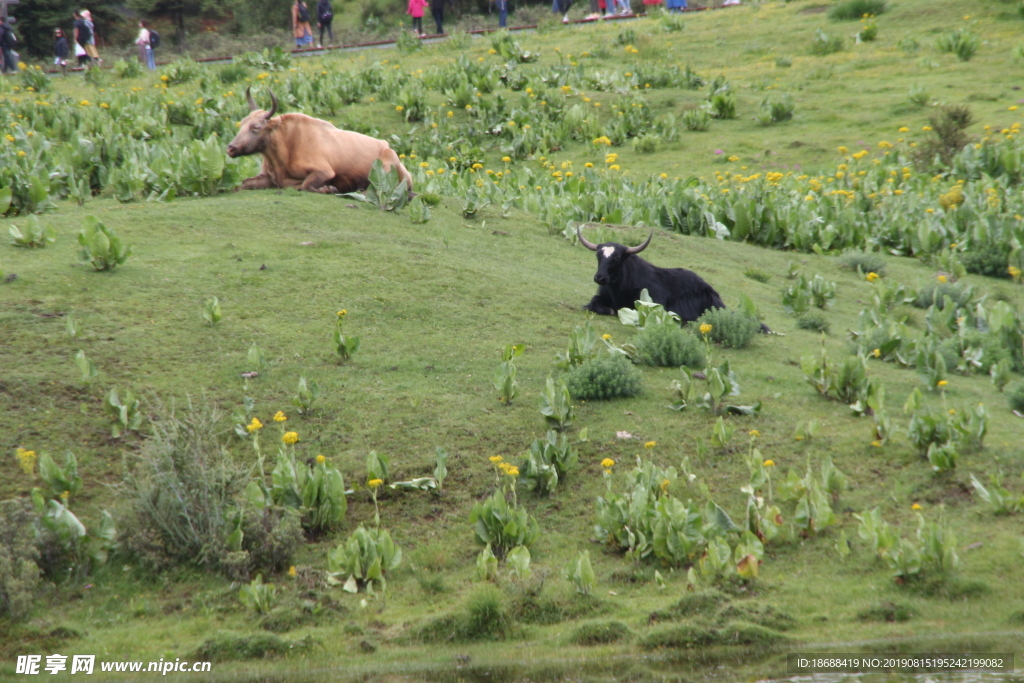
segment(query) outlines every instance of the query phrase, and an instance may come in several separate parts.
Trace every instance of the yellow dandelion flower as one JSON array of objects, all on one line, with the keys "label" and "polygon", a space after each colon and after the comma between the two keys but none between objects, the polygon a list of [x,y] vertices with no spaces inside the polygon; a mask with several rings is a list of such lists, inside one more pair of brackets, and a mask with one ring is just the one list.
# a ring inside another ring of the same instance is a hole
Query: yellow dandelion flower
[{"label": "yellow dandelion flower", "polygon": [[282,436],[282,442],[288,445],[293,445],[300,439],[297,433],[293,431],[287,432]]},{"label": "yellow dandelion flower", "polygon": [[602,339],[604,339],[605,341],[609,341],[613,338],[612,337],[611,335],[606,333],[602,335]]},{"label": "yellow dandelion flower", "polygon": [[316,457],[316,462],[319,464],[324,464],[326,461],[326,457],[321,454]]},{"label": "yellow dandelion flower", "polygon": [[760,437],[760,433],[757,429],[753,429],[748,432],[748,436],[755,437]]},{"label": "yellow dandelion flower", "polygon": [[603,468],[607,470],[611,469],[615,465],[615,461],[610,458],[605,458],[600,463]]},{"label": "yellow dandelion flower", "polygon": [[911,507],[911,509],[915,511],[919,511],[922,510],[922,506],[918,503],[914,503]]},{"label": "yellow dandelion flower", "polygon": [[649,441],[644,444],[645,449],[650,449],[654,448],[657,444],[657,442],[655,441]]},{"label": "yellow dandelion flower", "polygon": [[249,433],[253,433],[263,428],[263,425],[257,417],[253,417],[250,423],[245,427]]},{"label": "yellow dandelion flower", "polygon": [[496,456],[491,456],[489,459],[492,464],[498,465],[498,464],[503,462],[503,460],[502,456],[494,455]]},{"label": "yellow dandelion flower", "polygon": [[60,497],[65,503],[66,504],[70,496],[70,493],[67,489],[60,494]]},{"label": "yellow dandelion flower", "polygon": [[505,472],[508,476],[513,477],[518,477],[520,472],[518,467],[514,466],[508,466]]},{"label": "yellow dandelion flower", "polygon": [[882,446],[882,442],[880,440],[876,440],[871,442],[872,447],[880,448]]},{"label": "yellow dandelion flower", "polygon": [[944,284],[948,282],[948,277],[944,275],[940,275],[936,278],[938,282]]},{"label": "yellow dandelion flower", "polygon": [[395,107],[395,111],[398,112],[402,112],[404,111],[404,107],[400,105],[398,105]]},{"label": "yellow dandelion flower", "polygon": [[937,382],[937,386],[939,387],[943,387],[948,385],[948,381],[946,380],[941,380]]},{"label": "yellow dandelion flower", "polygon": [[615,171],[620,170],[620,166],[618,164],[614,164],[609,167],[609,170],[611,170]]},{"label": "yellow dandelion flower", "polygon": [[900,127],[898,130],[899,133],[905,133],[909,132],[909,128],[904,126],[905,127]]},{"label": "yellow dandelion flower", "polygon": [[273,420],[276,422],[283,422],[288,420],[287,416],[281,411],[279,411],[274,415]]},{"label": "yellow dandelion flower", "polygon": [[712,325],[707,323],[700,324],[699,330],[702,335],[707,335],[712,331],[713,327]]},{"label": "yellow dandelion flower", "polygon": [[767,459],[763,461],[762,466],[765,467],[774,467],[775,465],[774,461],[770,459]]},{"label": "yellow dandelion flower", "polygon": [[295,566],[290,566],[289,570],[288,571],[288,576],[294,578],[297,576],[297,571]]},{"label": "yellow dandelion flower", "polygon": [[382,479],[376,478],[368,481],[368,486],[372,489],[376,489],[380,487],[384,483]]},{"label": "yellow dandelion flower", "polygon": [[733,156],[728,157],[728,161],[731,162],[736,162],[740,160],[741,159],[737,156],[733,155]]},{"label": "yellow dandelion flower", "polygon": [[869,272],[864,278],[869,282],[873,282],[877,281],[881,277],[875,272]]},{"label": "yellow dandelion flower", "polygon": [[342,318],[346,316],[348,312],[347,313],[347,309],[342,309],[338,311],[337,310],[336,316],[340,318]]},{"label": "yellow dandelion flower", "polygon": [[872,354],[875,358],[879,358],[881,355],[881,350],[877,348],[873,350]]},{"label": "yellow dandelion flower", "polygon": [[507,156],[505,156],[500,160],[504,163],[509,163],[511,162],[511,158]]}]

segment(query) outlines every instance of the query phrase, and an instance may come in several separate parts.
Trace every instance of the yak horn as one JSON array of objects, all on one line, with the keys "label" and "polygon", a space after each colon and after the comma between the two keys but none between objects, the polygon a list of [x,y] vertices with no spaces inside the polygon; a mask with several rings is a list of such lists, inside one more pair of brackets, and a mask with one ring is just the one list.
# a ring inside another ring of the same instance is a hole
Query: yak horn
[{"label": "yak horn", "polygon": [[254,111],[258,108],[251,94],[251,86],[246,88],[246,96],[248,103],[250,112]]},{"label": "yak horn", "polygon": [[631,255],[641,253],[649,244],[653,236],[653,229],[644,243],[636,247],[629,247],[626,249],[626,253]]},{"label": "yak horn", "polygon": [[577,225],[576,232],[579,240],[581,244],[590,250],[597,252],[598,246],[590,242],[583,237],[580,231],[580,227]]},{"label": "yak horn", "polygon": [[273,92],[268,89],[271,98],[272,104],[271,110],[267,113],[266,118],[268,120],[274,115],[277,110],[278,106],[278,102]]}]

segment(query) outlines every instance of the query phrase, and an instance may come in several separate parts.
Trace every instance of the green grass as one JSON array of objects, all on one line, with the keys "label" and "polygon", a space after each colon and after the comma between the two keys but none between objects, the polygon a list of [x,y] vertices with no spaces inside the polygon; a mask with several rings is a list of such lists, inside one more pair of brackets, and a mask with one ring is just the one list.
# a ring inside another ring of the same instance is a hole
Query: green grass
[{"label": "green grass", "polygon": [[[301,656],[218,663],[220,676],[338,680],[338,675],[415,676],[430,668],[453,668],[457,656],[514,673],[525,652],[548,673],[576,669],[564,661],[585,654],[595,658],[594,678],[611,675],[603,666],[646,648],[717,644],[767,653],[788,645],[874,641],[864,648],[1010,647],[984,632],[1013,632],[1024,594],[1021,583],[1004,580],[1019,566],[1018,517],[995,518],[971,498],[969,478],[1004,471],[1007,488],[1020,491],[1020,424],[985,376],[950,376],[948,406],[985,402],[992,414],[985,450],[965,456],[954,473],[936,477],[906,441],[902,401],[921,382],[915,372],[872,361],[869,376],[885,384],[897,435],[884,449],[870,447],[872,424],[840,404],[821,400],[803,380],[799,360],[818,351],[820,339],[782,311],[780,293],[792,254],[743,244],[657,232],[645,256],[656,265],[691,267],[714,285],[732,308],[745,293],[782,337],[758,335],[748,349],[714,349],[716,364],[727,358],[742,387],[741,404],[764,403],[761,418],[734,417],[734,448],[697,461],[694,436],[709,440],[713,419],[699,410],[669,411],[675,369],[642,367],[645,391],[635,398],[578,404],[575,427],[588,429],[589,441],[577,444],[582,464],[545,500],[520,491],[520,500],[539,521],[544,534],[532,549],[534,582],[544,581],[540,598],[522,597],[537,586],[502,582],[508,642],[424,644],[415,634],[442,619],[458,628],[470,610],[476,552],[468,510],[493,490],[492,454],[513,462],[546,430],[536,400],[594,288],[594,255],[552,235],[532,216],[488,207],[473,221],[461,217],[462,198],[445,197],[424,226],[327,196],[267,191],[158,203],[121,204],[100,197],[80,207],[65,202],[43,219],[57,230],[57,243],[35,251],[0,245],[0,265],[18,279],[0,286],[0,498],[23,496],[37,483],[17,470],[15,447],[77,455],[85,486],[73,505],[87,522],[118,502],[106,486],[120,479],[122,457],[139,449],[141,436],[111,440],[101,401],[110,387],[131,388],[152,416],[156,402],[206,401],[229,411],[251,396],[265,424],[278,409],[288,413],[302,459],[322,453],[339,466],[354,491],[343,531],[305,544],[295,564],[323,570],[328,549],[374,515],[363,466],[369,449],[390,454],[394,480],[430,475],[436,445],[450,453],[443,495],[384,490],[380,517],[407,555],[389,581],[386,602],[318,587],[311,598],[286,574],[272,577],[293,610],[300,598],[331,605],[319,618],[282,619],[289,632],[271,638],[237,600],[237,586],[184,569],[153,577],[120,556],[88,580],[46,592],[29,622],[0,625],[0,677],[12,672],[16,653],[101,652],[111,659],[191,657],[212,637],[223,657],[300,642],[320,643]],[[627,172],[683,175],[832,166],[839,145],[895,138],[901,125],[918,131],[929,115],[905,102],[909,86],[919,83],[950,104],[988,93],[970,105],[979,121],[969,132],[1018,121],[1009,59],[1017,34],[991,10],[972,11],[971,27],[988,41],[968,65],[923,47],[932,69],[896,49],[905,34],[930,47],[935,32],[964,24],[962,3],[903,0],[879,18],[880,40],[819,59],[802,50],[824,17],[778,2],[689,16],[683,34],[659,33],[648,19],[635,22],[641,59],[686,63],[705,76],[726,73],[738,97],[740,117],[662,145],[650,155],[618,149]],[[777,464],[778,477],[828,453],[852,482],[837,508],[840,528],[770,544],[752,596],[672,609],[686,594],[685,572],[660,568],[668,587],[659,591],[650,566],[634,571],[630,561],[592,546],[594,500],[606,490],[599,461],[611,457],[625,469],[647,440],[658,442],[646,455],[666,467],[687,457],[714,497],[738,521],[743,512],[745,430],[757,428],[760,453]],[[852,514],[877,506],[904,535],[913,535],[915,501],[931,516],[943,506],[959,537],[962,582],[939,594],[902,590],[859,540]],[[835,361],[849,352],[844,333],[871,295],[871,286],[832,256],[798,255],[802,270],[837,282],[837,301],[821,315],[834,332],[825,343]],[[133,247],[134,256],[112,273],[96,273],[77,263],[75,233],[87,214],[96,215]],[[540,32],[516,39],[548,60],[613,42],[620,28],[610,24]],[[517,360],[520,398],[502,407],[491,384],[504,344],[525,343],[527,352]],[[384,135],[408,130],[388,103],[365,102],[346,108],[336,122],[372,124]],[[411,70],[452,59],[442,48],[428,47],[409,58],[390,52],[329,59],[329,68],[351,68],[384,58]],[[766,129],[750,119],[768,89],[794,93],[795,120]],[[582,600],[560,574],[586,548],[598,577],[596,595]],[[345,332],[361,336],[362,347],[349,363],[339,365],[330,348],[330,334],[338,308],[348,309]],[[886,257],[887,278],[913,285],[934,281],[935,270],[915,260]],[[290,405],[300,374],[323,388],[316,413],[300,417]],[[695,104],[704,92],[657,89],[649,97],[660,113]],[[604,148],[575,144],[551,154],[552,161],[603,164]],[[71,357],[83,348],[101,372],[92,387],[82,387]],[[621,345],[636,336],[613,318],[597,318],[594,327]],[[270,367],[246,381],[246,354],[254,340],[266,353]],[[203,303],[217,295],[225,318],[214,327],[203,322]],[[58,90],[95,101],[98,92],[72,76]],[[822,426],[814,440],[794,441],[794,428],[814,417]],[[647,229],[608,228],[620,242],[638,243]],[[878,610],[890,604],[913,616],[911,630]],[[612,669],[618,675],[647,672],[657,658]],[[835,550],[841,528],[854,550],[843,562]],[[234,458],[251,463],[248,443],[229,441]],[[964,280],[992,293],[998,281],[970,274]],[[81,337],[68,340],[63,315],[74,314]],[[487,42],[476,40],[467,54],[486,58]],[[749,668],[761,676],[785,666],[776,662]],[[672,612],[671,624],[650,623],[651,613]],[[742,275],[752,269],[772,277],[765,283]],[[791,57],[792,69],[775,69],[777,56]],[[741,158],[722,164],[716,148]],[[600,63],[621,68],[614,51]],[[498,169],[500,152],[488,149],[488,160]],[[906,309],[919,330],[924,314]],[[115,87],[152,84],[149,77]]]}]

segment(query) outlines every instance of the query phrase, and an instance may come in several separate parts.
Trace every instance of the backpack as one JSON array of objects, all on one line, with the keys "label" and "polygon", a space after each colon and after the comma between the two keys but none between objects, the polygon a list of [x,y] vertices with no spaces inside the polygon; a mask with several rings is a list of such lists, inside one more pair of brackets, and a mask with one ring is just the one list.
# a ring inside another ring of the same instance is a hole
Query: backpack
[{"label": "backpack", "polygon": [[153,30],[149,30],[149,45],[151,49],[156,49],[160,44],[160,37],[159,33]]},{"label": "backpack", "polygon": [[75,22],[78,29],[78,37],[77,41],[80,45],[84,45],[89,42],[92,37],[92,32],[88,25],[84,20],[80,20],[80,22]]},{"label": "backpack", "polygon": [[319,11],[319,20],[323,23],[330,22],[333,18],[333,10],[330,2],[322,2],[321,0]]},{"label": "backpack", "polygon": [[5,24],[3,33],[0,37],[0,47],[7,49],[12,49],[17,42],[17,38],[13,30]]},{"label": "backpack", "polygon": [[309,22],[310,18],[309,14],[308,9],[305,5],[300,4],[298,7],[297,15],[299,23],[305,23]]}]

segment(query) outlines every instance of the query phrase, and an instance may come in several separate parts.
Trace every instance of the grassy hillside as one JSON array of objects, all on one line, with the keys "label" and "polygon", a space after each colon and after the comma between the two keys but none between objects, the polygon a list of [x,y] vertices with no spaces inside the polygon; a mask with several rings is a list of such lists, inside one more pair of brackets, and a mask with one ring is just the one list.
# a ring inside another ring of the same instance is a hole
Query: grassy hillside
[{"label": "grassy hillside", "polygon": [[[3,398],[0,499],[28,499],[40,476],[21,471],[15,449],[76,456],[83,484],[69,505],[91,530],[108,509],[122,531],[134,523],[116,486],[146,446],[149,429],[192,406],[223,413],[221,441],[235,463],[248,469],[256,462],[251,436],[235,435],[236,410],[262,421],[261,444],[271,470],[280,432],[272,417],[283,410],[300,464],[324,455],[352,490],[341,528],[305,537],[285,570],[262,577],[278,587],[278,607],[266,618],[241,604],[237,581],[184,564],[156,573],[125,552],[88,574],[44,585],[25,620],[3,621],[0,675],[14,674],[14,654],[97,653],[101,659],[216,659],[214,678],[304,680],[493,677],[503,680],[650,679],[725,663],[735,677],[783,672],[789,650],[1019,651],[1024,588],[1011,580],[1020,559],[1019,516],[995,515],[970,484],[998,474],[1015,499],[1021,497],[1021,422],[984,372],[958,373],[951,362],[942,388],[921,373],[870,357],[867,374],[886,391],[892,438],[876,446],[875,420],[816,394],[800,365],[825,349],[835,364],[852,355],[847,333],[881,287],[899,283],[918,290],[950,277],[950,237],[913,259],[880,252],[888,273],[879,284],[840,266],[839,249],[816,243],[782,249],[658,230],[644,256],[656,265],[692,268],[714,285],[732,308],[746,295],[778,335],[758,336],[747,349],[713,347],[715,366],[728,359],[740,386],[739,405],[763,404],[760,415],[724,419],[736,432],[724,447],[710,445],[716,418],[699,407],[669,410],[682,370],[641,366],[644,391],[635,398],[578,402],[570,438],[580,462],[547,498],[518,487],[518,502],[540,523],[528,581],[499,564],[497,611],[475,571],[479,551],[469,512],[495,490],[494,455],[514,464],[547,429],[537,401],[593,291],[594,254],[563,239],[546,207],[598,194],[550,176],[571,169],[607,190],[619,173],[637,185],[660,173],[717,188],[714,174],[792,173],[775,192],[803,200],[802,174],[832,174],[845,155],[836,149],[890,141],[909,158],[938,104],[968,103],[978,121],[965,132],[976,141],[1019,120],[1012,49],[1022,25],[1011,4],[994,3],[965,19],[963,5],[905,0],[877,18],[879,38],[822,58],[806,54],[815,29],[848,36],[863,24],[827,20],[824,5],[768,3],[686,17],[683,31],[667,31],[662,20],[541,31],[516,38],[524,50],[541,50],[540,70],[579,58],[587,72],[622,81],[638,67],[686,65],[709,80],[722,72],[733,86],[739,116],[671,139],[662,123],[648,128],[660,137],[655,152],[634,151],[631,136],[612,148],[579,139],[503,162],[505,139],[466,135],[450,161],[424,150],[433,121],[451,141],[478,121],[436,89],[425,89],[431,119],[407,125],[391,100],[367,93],[329,118],[340,124],[400,137],[420,189],[444,195],[425,225],[342,198],[271,191],[120,203],[115,170],[138,164],[141,153],[90,177],[99,194],[81,205],[61,199],[41,219],[57,238],[42,250],[0,246],[0,269],[18,277],[0,287],[0,394]],[[633,561],[593,540],[598,497],[624,493],[636,458],[681,471],[667,492],[702,508],[709,498],[743,525],[750,444],[757,448],[775,487],[757,486],[781,508],[781,532],[767,543],[757,579],[716,579],[695,567],[700,606],[688,601],[688,562]],[[156,78],[58,81],[45,96],[98,141],[123,122],[96,106],[172,108],[221,91],[224,116],[201,133],[176,121],[134,144],[186,148],[189,138],[230,134],[245,82],[218,83],[213,72],[165,89]],[[404,553],[383,595],[351,594],[324,584],[327,553],[375,517],[366,456],[373,450],[391,457],[389,482],[432,476],[437,446],[449,453],[442,492],[378,489],[380,522]],[[949,525],[960,568],[901,585],[859,533],[857,518],[875,507],[903,538],[915,539],[919,517]],[[956,468],[938,474],[910,443],[904,401],[917,388],[935,414],[960,415],[983,403],[989,415],[983,449],[962,448]],[[285,88],[289,79],[364,70],[379,58],[381,71],[442,70],[455,58],[498,60],[479,39],[459,53],[447,48],[353,56],[247,78]],[[815,532],[799,528],[797,504],[783,499],[785,476],[818,469],[827,455],[849,482],[832,500],[837,523]],[[13,133],[1,186],[12,187],[59,157],[27,133],[26,91],[0,94],[0,111]],[[836,283],[836,302],[822,312],[830,333],[801,329],[781,304],[791,268]],[[77,234],[86,215],[96,216],[134,249],[126,263],[107,273],[77,262]],[[957,180],[952,174],[931,186],[932,168],[908,170],[907,197],[888,195],[892,224],[925,222],[919,215]],[[1021,197],[1014,180],[969,180],[964,210],[942,211],[948,226],[979,223],[987,187],[1000,187],[996,219],[1011,222]],[[464,216],[469,159],[504,175],[502,193],[524,183],[520,196]],[[112,388],[133,391],[142,400],[142,429],[113,439],[102,401]],[[1020,284],[966,273],[982,311],[1019,310]],[[708,94],[705,88],[651,87],[644,106],[677,117]],[[505,344],[526,345],[516,362],[521,395],[508,406],[500,402],[492,383]],[[936,36],[965,25],[985,40],[968,63],[933,50]],[[764,127],[752,119],[762,99],[776,90],[791,94],[794,120]],[[934,312],[900,303],[893,309],[916,339],[934,328],[955,339]],[[591,596],[580,596],[562,571],[588,550],[597,582]],[[330,338],[340,309],[362,348],[340,363]],[[636,245],[649,230],[608,219],[589,234]],[[601,117],[630,94],[572,89],[565,105],[603,103]],[[592,326],[618,346],[635,341],[638,331],[602,316]],[[300,376],[321,388],[315,411],[300,415],[292,401]],[[58,121],[31,128],[57,147],[65,140]],[[99,374],[86,384],[72,359],[82,349]],[[216,295],[224,316],[215,326],[203,321],[204,303]],[[494,639],[463,641],[466,614]],[[254,378],[248,352],[255,343],[268,361]],[[294,655],[259,659],[260,648],[291,647]],[[906,99],[915,85],[930,93],[923,108]],[[72,195],[63,176],[53,176],[52,196]],[[530,97],[499,86],[488,100]],[[650,202],[683,190],[652,185]],[[919,44],[910,54],[896,46],[909,37]],[[6,220],[26,230],[27,217]]]}]

